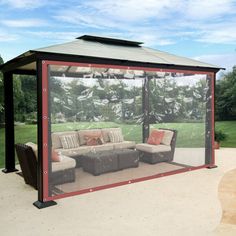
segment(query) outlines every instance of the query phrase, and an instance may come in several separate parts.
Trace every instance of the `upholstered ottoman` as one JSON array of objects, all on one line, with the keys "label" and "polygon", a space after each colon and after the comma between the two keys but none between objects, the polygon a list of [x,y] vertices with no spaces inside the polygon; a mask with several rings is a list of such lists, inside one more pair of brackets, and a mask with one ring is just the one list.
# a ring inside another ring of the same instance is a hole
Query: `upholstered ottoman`
[{"label": "upholstered ottoman", "polygon": [[118,166],[119,170],[128,168],[137,167],[139,166],[139,152],[135,150],[129,149],[122,149],[118,150],[114,150],[114,154],[115,153],[117,154],[118,162]]},{"label": "upholstered ottoman", "polygon": [[99,174],[115,171],[119,170],[118,169],[118,161],[117,154],[112,151],[103,151],[101,152],[97,152],[95,153],[91,152],[84,155],[82,159],[82,164],[83,170],[92,174],[96,176],[97,175],[101,175]]}]

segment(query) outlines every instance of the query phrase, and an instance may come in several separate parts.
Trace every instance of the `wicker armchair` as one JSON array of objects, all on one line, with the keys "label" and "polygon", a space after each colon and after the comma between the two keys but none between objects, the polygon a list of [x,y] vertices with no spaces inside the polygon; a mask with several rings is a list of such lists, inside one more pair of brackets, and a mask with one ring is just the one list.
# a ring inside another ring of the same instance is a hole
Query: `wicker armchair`
[{"label": "wicker armchair", "polygon": [[[36,189],[38,189],[37,184],[37,160],[35,155],[31,147],[24,144],[16,144],[15,147],[17,155],[22,172],[22,174],[26,184],[28,184],[32,186]],[[57,185],[70,182],[74,182],[75,180],[75,162],[74,160],[70,158],[72,161],[72,168],[56,171],[52,171],[52,175],[49,179],[51,185]],[[52,164],[53,166],[53,161]]]},{"label": "wicker armchair", "polygon": [[173,135],[170,142],[170,145],[151,145],[146,143],[142,144],[138,144],[137,143],[136,148],[139,152],[140,156],[140,161],[151,164],[154,164],[162,162],[169,162],[173,161],[175,149],[176,144],[177,132],[176,130],[161,128],[160,127],[161,130],[172,131],[173,133]]}]

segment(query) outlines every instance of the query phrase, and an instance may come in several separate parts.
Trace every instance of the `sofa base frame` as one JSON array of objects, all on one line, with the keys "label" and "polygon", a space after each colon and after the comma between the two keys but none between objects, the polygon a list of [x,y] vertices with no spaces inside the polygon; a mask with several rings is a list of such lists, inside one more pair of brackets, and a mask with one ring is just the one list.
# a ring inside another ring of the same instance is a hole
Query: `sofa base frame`
[{"label": "sofa base frame", "polygon": [[52,178],[51,180],[53,185],[57,185],[67,183],[74,182],[75,180],[75,168],[70,168],[72,169],[61,170],[63,171],[52,172]]},{"label": "sofa base frame", "polygon": [[173,155],[171,151],[169,152],[165,152],[151,153],[140,151],[139,150],[140,161],[151,164],[154,164],[162,162],[169,162],[173,161]]}]

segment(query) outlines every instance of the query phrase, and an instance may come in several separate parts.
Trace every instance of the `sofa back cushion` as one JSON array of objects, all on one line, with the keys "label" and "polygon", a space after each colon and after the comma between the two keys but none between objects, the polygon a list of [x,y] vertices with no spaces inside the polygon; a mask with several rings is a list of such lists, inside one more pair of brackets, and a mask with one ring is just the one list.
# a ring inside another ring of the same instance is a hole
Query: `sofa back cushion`
[{"label": "sofa back cushion", "polygon": [[121,130],[122,129],[116,129],[118,130],[113,130],[109,131],[109,136],[110,140],[112,143],[116,143],[123,142],[124,140]]},{"label": "sofa back cushion", "polygon": [[154,130],[152,130],[151,134],[150,134],[148,139],[147,142],[149,144],[153,145],[157,145],[161,144],[163,138],[165,134],[165,133],[162,129],[161,131],[156,129]]},{"label": "sofa back cushion", "polygon": [[59,136],[63,149],[68,149],[75,148],[79,147],[78,136],[77,134],[70,134],[68,135],[61,135]]},{"label": "sofa back cushion", "polygon": [[98,137],[102,136],[101,129],[91,129],[87,130],[79,130],[78,133],[79,137],[79,141],[80,145],[86,145],[86,138],[84,137],[89,136],[94,136]]},{"label": "sofa back cushion", "polygon": [[76,135],[76,136],[78,140],[78,133],[75,131],[65,131],[61,132],[53,132],[51,136],[52,140],[52,145],[54,149],[64,148],[63,147],[61,141],[59,137],[63,135]]},{"label": "sofa back cushion", "polygon": [[104,128],[101,130],[102,132],[103,139],[105,143],[110,142],[111,142],[109,135],[109,132],[112,131],[117,131],[117,130],[121,132],[122,134],[121,128]]},{"label": "sofa back cushion", "polygon": [[159,129],[159,131],[164,131],[164,136],[161,142],[161,144],[167,145],[171,145],[172,137],[173,139],[174,132],[170,130],[166,130],[162,129],[164,130]]}]

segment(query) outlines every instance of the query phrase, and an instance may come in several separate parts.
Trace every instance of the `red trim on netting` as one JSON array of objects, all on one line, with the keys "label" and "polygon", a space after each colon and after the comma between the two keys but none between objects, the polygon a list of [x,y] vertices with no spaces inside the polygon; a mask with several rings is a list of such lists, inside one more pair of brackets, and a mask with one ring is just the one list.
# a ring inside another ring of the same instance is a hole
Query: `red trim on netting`
[{"label": "red trim on netting", "polygon": [[45,63],[48,65],[56,65],[69,66],[88,67],[105,68],[124,69],[142,70],[151,71],[166,72],[189,73],[200,74],[204,74],[211,75],[212,73],[213,72],[199,71],[190,70],[178,69],[169,69],[155,68],[136,66],[125,66],[115,65],[103,64],[85,63],[71,62],[57,61],[45,60]]},{"label": "red trim on netting", "polygon": [[42,156],[43,166],[42,164],[43,170],[43,197],[44,201],[47,201],[48,195],[48,180],[49,182],[48,175],[48,129],[48,120],[49,122],[48,116],[49,118],[48,109],[48,71],[47,66],[48,66],[43,60],[42,62],[42,125],[43,133],[42,148],[43,146]]},{"label": "red trim on netting", "polygon": [[212,157],[211,161],[212,165],[215,165],[215,150],[214,146],[215,140],[215,130],[214,132],[215,126],[215,101],[214,97],[215,93],[215,73],[212,73],[211,78],[211,84],[212,88],[211,93],[211,101],[212,115],[211,120],[212,118]]},{"label": "red trim on netting", "polygon": [[140,182],[153,179],[169,176],[180,173],[189,172],[187,171],[192,171],[204,168],[210,167],[212,165],[200,165],[202,166],[195,167],[191,167],[183,168],[176,170],[158,174],[154,175],[130,180],[116,183],[100,186],[95,187],[91,188],[85,189],[78,191],[67,193],[62,194],[50,197],[47,198],[47,201],[49,201],[77,195],[93,192],[97,191],[111,188],[129,184]]}]

